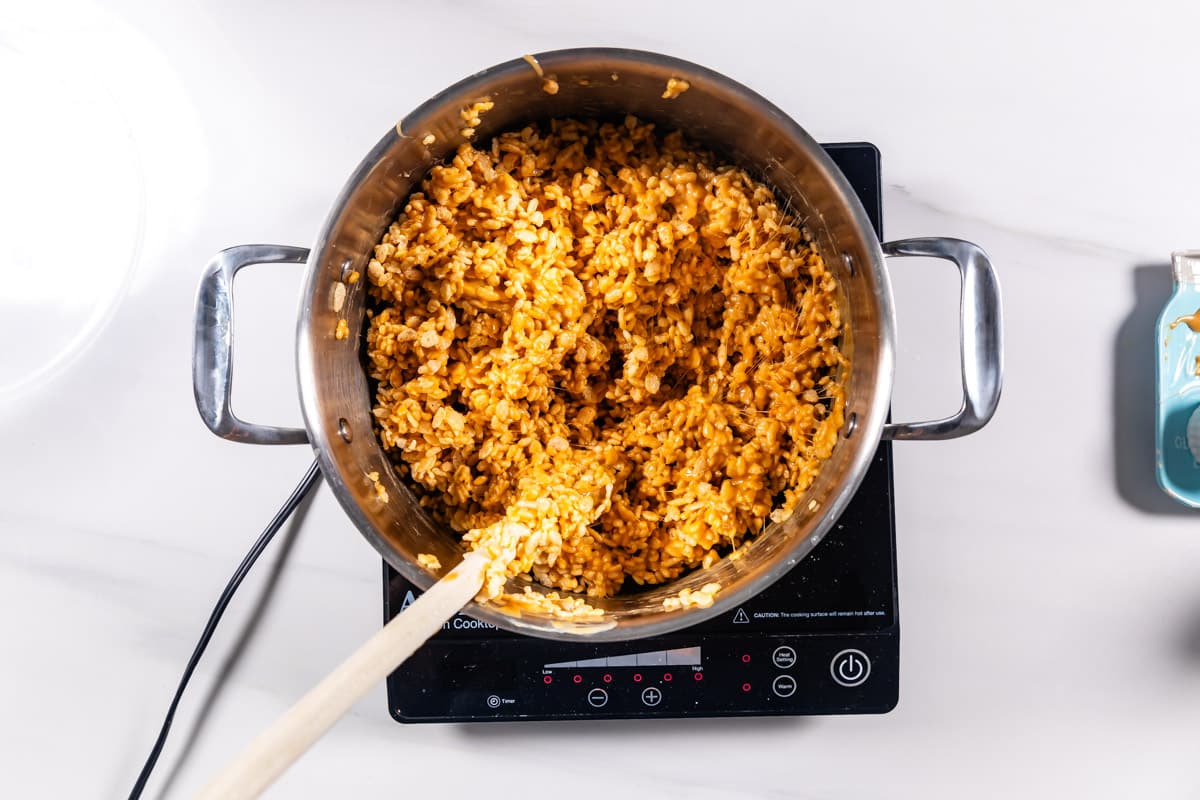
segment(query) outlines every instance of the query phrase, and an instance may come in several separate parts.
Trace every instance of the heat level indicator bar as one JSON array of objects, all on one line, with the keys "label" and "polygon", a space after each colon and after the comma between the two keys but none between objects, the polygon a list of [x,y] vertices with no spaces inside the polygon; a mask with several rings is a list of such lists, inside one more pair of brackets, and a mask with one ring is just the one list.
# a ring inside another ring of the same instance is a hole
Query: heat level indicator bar
[{"label": "heat level indicator bar", "polygon": [[645,666],[700,666],[702,662],[701,647],[689,647],[676,649],[652,651],[574,661],[555,662],[543,665],[543,669],[574,668],[638,667]]}]

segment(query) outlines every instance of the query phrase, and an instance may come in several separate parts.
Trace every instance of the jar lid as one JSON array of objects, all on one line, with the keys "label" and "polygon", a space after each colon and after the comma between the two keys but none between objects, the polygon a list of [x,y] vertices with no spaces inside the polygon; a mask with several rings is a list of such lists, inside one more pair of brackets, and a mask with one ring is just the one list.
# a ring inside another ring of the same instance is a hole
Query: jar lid
[{"label": "jar lid", "polygon": [[1172,252],[1172,265],[1175,283],[1195,283],[1200,282],[1200,250],[1181,250]]}]

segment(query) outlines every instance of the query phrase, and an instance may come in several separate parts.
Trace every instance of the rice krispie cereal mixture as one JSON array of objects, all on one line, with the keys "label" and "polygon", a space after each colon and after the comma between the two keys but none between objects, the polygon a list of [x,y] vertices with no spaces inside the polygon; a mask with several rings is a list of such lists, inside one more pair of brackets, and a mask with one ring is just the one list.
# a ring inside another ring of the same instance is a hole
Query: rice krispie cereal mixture
[{"label": "rice krispie cereal mixture", "polygon": [[[462,143],[450,162],[434,167],[377,246],[367,274],[373,304],[366,333],[369,372],[377,387],[373,412],[382,445],[428,511],[494,558],[481,599],[504,603],[506,579],[524,574],[548,587],[594,597],[612,596],[627,582],[655,585],[714,562],[766,526],[789,516],[836,443],[845,412],[841,378],[849,364],[838,345],[843,329],[836,282],[802,229],[764,184],[690,146],[679,133],[661,134],[632,116],[617,124],[565,119],[501,134],[487,143]],[[679,604],[708,605],[719,587],[712,583]],[[587,607],[566,595],[568,611]]]}]

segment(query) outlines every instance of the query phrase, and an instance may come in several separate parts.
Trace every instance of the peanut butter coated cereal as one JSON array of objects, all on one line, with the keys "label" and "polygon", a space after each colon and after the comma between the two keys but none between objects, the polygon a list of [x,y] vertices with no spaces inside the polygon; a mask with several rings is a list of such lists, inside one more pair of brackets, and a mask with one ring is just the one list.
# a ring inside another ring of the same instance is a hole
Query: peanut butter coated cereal
[{"label": "peanut butter coated cereal", "polygon": [[441,570],[442,566],[439,559],[435,555],[426,553],[420,553],[417,557],[417,563],[424,568],[431,571],[437,571]]},{"label": "peanut butter coated cereal", "polygon": [[667,82],[663,94],[660,96],[664,99],[674,99],[691,88],[688,81],[682,79],[670,78]]},{"label": "peanut butter coated cereal", "polygon": [[[430,513],[494,559],[480,598],[501,604],[545,606],[530,595],[504,595],[505,580],[523,574],[548,587],[593,597],[611,596],[626,583],[658,584],[714,562],[794,509],[836,443],[845,412],[841,378],[849,363],[837,344],[843,331],[837,281],[770,189],[744,173],[631,116],[622,123],[562,120],[501,134],[490,142],[461,144],[450,163],[435,166],[377,246],[366,273],[373,304],[367,331],[368,374],[376,383],[374,414],[379,441]],[[709,606],[720,586],[709,584],[666,605]],[[566,595],[563,614],[593,612],[578,596]]]}]

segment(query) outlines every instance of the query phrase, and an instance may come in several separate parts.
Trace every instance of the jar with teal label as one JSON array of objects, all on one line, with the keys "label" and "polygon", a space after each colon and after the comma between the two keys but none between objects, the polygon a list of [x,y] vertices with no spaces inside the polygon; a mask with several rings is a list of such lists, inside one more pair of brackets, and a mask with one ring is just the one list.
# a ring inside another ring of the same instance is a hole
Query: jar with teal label
[{"label": "jar with teal label", "polygon": [[1157,326],[1156,391],[1156,471],[1159,484],[1168,495],[1189,506],[1200,508],[1200,250],[1176,252],[1172,254],[1174,292],[1160,315]]}]

